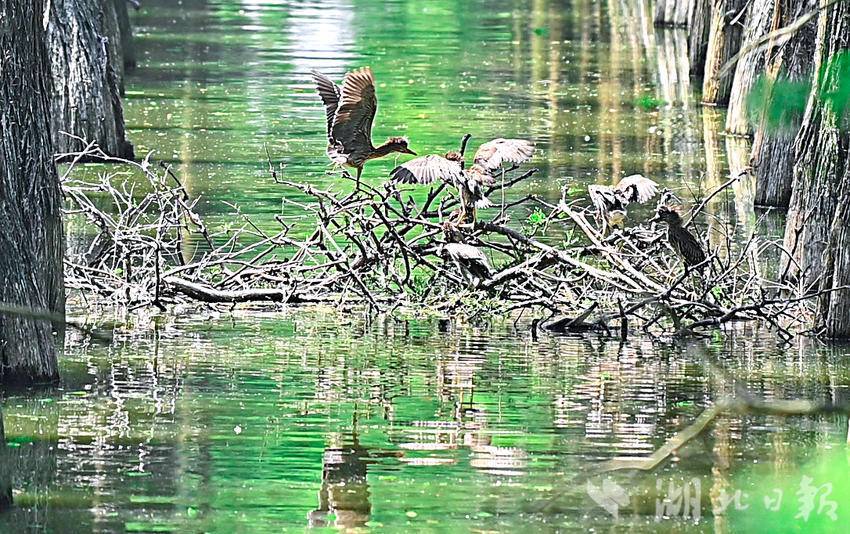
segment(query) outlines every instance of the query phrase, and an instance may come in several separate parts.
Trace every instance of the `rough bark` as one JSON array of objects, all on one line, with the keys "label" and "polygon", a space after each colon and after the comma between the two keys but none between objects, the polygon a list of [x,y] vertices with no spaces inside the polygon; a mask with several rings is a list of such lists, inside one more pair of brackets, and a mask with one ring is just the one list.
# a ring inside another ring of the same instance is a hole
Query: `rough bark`
[{"label": "rough bark", "polygon": [[[752,132],[747,109],[747,100],[752,89],[755,85],[760,76],[764,74],[766,59],[764,54],[754,50],[740,58],[737,62],[731,88],[725,128],[727,133],[734,135],[749,136]],[[745,47],[757,41],[774,28],[776,20],[774,16],[774,5],[778,0],[754,0],[750,5],[745,18],[746,22],[742,37],[741,46]]]},{"label": "rough bark", "polygon": [[692,5],[695,0],[657,0],[655,7],[654,24],[657,26],[687,27],[689,20],[689,16],[692,9]]},{"label": "rough bark", "polygon": [[[800,127],[802,117],[795,109],[784,109],[779,119],[780,127],[768,123],[764,114],[755,129],[751,163],[756,180],[755,204],[759,206],[788,207],[791,195],[794,157],[793,145]],[[767,93],[764,100],[765,109],[773,105],[775,82],[800,82],[811,78],[814,58],[815,37],[817,32],[817,21],[813,20],[802,28],[778,48],[771,47],[764,53],[769,59],[765,74],[767,82]],[[784,27],[817,7],[817,0],[779,0],[778,27]]]},{"label": "rough bark", "polygon": [[[49,62],[42,19],[44,0],[33,0],[30,4],[13,0],[0,0],[0,97],[0,229],[0,302],[28,308],[64,313],[63,257],[64,247],[62,222],[60,216],[61,198],[50,133],[48,96],[52,91]],[[55,380],[58,376],[56,340],[52,334],[52,325],[46,321],[0,314],[0,383],[29,383]]]},{"label": "rough bark", "polygon": [[[850,67],[835,68],[836,63],[828,63],[837,53],[850,54],[850,2],[840,2],[821,12],[818,21],[817,47],[815,57],[816,84],[813,84],[811,122],[808,110],[802,127],[792,200],[794,224],[789,211],[789,223],[785,233],[815,251],[804,249],[802,257],[805,277],[815,280],[819,277],[821,291],[825,292],[819,300],[817,324],[829,338],[850,338],[850,289],[832,291],[850,285],[850,165],[850,128],[847,102],[820,96],[837,94],[836,89],[850,77]],[[819,257],[813,256],[821,242],[821,229],[811,226],[823,222],[828,222],[824,239],[826,243],[822,268],[818,263]],[[815,133],[807,126],[819,123],[819,128]],[[800,217],[805,209],[813,213],[811,217]],[[801,231],[800,220],[806,220],[805,231]],[[814,134],[815,139],[810,139],[808,134]]]},{"label": "rough bark", "polygon": [[688,26],[688,42],[690,71],[691,75],[701,76],[704,72],[708,43],[710,24],[710,0],[692,0]]},{"label": "rough bark", "polygon": [[6,445],[2,410],[0,410],[0,512],[10,508],[13,502],[12,491],[12,474],[10,470],[11,464],[11,460],[8,454],[8,449]]},{"label": "rough bark", "polygon": [[[122,105],[120,100],[121,79],[118,65],[123,63],[120,57],[120,40],[115,29],[111,40],[108,35],[113,24],[118,25],[112,0],[52,0],[48,28],[48,39],[54,86],[52,101],[52,129],[55,149],[59,154],[82,150],[88,142],[95,142],[109,155],[133,159],[133,147],[126,138]],[[82,139],[74,139],[63,131]]]},{"label": "rough bark", "polygon": [[742,25],[745,21],[743,11],[747,4],[747,0],[714,0],[711,9],[710,26],[703,81],[703,103],[713,105],[725,105],[729,99],[732,82],[731,76],[720,76],[719,72],[722,66],[740,50],[742,34]]},{"label": "rough bark", "polygon": [[[795,142],[795,163],[793,171],[793,187],[785,234],[785,247],[792,253],[793,261],[785,260],[783,272],[792,280],[797,280],[806,288],[828,287],[847,276],[850,264],[841,254],[846,254],[848,250],[834,250],[850,237],[846,235],[848,227],[846,220],[838,220],[835,213],[840,199],[845,204],[839,214],[843,214],[847,209],[849,181],[847,168],[850,146],[850,129],[843,125],[836,104],[843,104],[828,96],[834,94],[847,74],[833,68],[827,68],[837,53],[846,50],[850,44],[850,2],[839,2],[821,12],[818,18],[814,69],[815,76],[801,127]],[[833,329],[833,333],[840,331],[843,325],[832,322],[836,314],[847,314],[849,300],[836,295],[826,297],[821,319]],[[836,309],[834,303],[841,300],[845,305],[844,310]],[[831,258],[823,259],[827,251],[832,251]]]}]

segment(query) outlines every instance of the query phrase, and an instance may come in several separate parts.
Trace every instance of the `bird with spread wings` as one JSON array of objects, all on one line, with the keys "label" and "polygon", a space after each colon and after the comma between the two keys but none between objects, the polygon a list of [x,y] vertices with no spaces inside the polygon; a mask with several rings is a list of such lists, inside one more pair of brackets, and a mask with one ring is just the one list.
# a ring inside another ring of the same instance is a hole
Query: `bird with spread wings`
[{"label": "bird with spread wings", "polygon": [[604,233],[608,230],[616,227],[623,228],[627,206],[632,203],[646,203],[655,196],[658,190],[657,183],[639,174],[623,177],[615,186],[601,185],[591,185],[587,187],[589,195]]},{"label": "bird with spread wings", "polygon": [[[490,207],[492,204],[485,194],[484,188],[495,184],[494,172],[502,169],[505,164],[521,164],[529,160],[534,152],[534,146],[531,142],[520,139],[508,139],[498,138],[481,145],[473,157],[473,166],[466,168],[462,152],[448,152],[445,156],[429,155],[415,158],[396,167],[390,172],[391,179],[404,183],[429,184],[439,179],[458,190],[460,201],[460,207],[456,223],[461,224],[467,222],[467,217],[471,214],[471,221],[475,221],[475,210]],[[468,134],[461,143],[464,148],[469,138]]]},{"label": "bird with spread wings", "polygon": [[371,131],[377,109],[377,100],[373,73],[368,66],[346,73],[341,87],[326,76],[316,71],[311,72],[317,91],[325,107],[326,113],[328,145],[326,153],[334,164],[352,167],[357,170],[356,179],[358,188],[364,165],[368,160],[382,157],[394,152],[416,155],[408,146],[408,140],[404,137],[391,137],[384,143],[376,147],[372,144]]}]

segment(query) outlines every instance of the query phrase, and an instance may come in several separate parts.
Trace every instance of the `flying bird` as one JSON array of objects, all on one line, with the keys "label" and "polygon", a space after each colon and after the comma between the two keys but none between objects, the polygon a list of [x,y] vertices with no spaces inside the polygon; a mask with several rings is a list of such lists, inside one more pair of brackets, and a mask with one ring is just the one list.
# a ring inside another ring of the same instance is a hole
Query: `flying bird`
[{"label": "flying bird", "polygon": [[602,226],[604,234],[609,229],[617,227],[623,228],[626,215],[626,207],[631,203],[645,203],[655,196],[658,190],[657,183],[639,174],[623,177],[615,186],[599,185],[588,185],[588,192],[592,203],[596,209],[597,218]]},{"label": "flying bird", "polygon": [[688,230],[683,227],[681,216],[677,210],[671,207],[662,205],[657,208],[656,217],[652,220],[660,220],[666,223],[668,228],[667,235],[668,242],[677,254],[685,263],[686,269],[703,263],[706,259],[706,255],[698,240]]},{"label": "flying bird", "polygon": [[[533,144],[525,140],[513,139],[496,139],[482,145],[474,155],[472,167],[466,168],[462,153],[453,151],[442,155],[429,155],[415,158],[396,167],[390,174],[391,178],[402,183],[429,184],[439,179],[459,190],[460,208],[457,224],[466,223],[467,215],[471,214],[474,223],[476,210],[489,207],[493,204],[485,195],[484,188],[495,184],[494,171],[500,169],[504,163],[522,164],[532,157],[534,149]],[[463,147],[469,137],[464,136]]]},{"label": "flying bird", "polygon": [[416,155],[408,146],[408,140],[404,137],[389,137],[385,143],[377,147],[372,144],[371,131],[377,108],[377,102],[373,75],[369,66],[346,73],[341,88],[326,76],[316,71],[311,72],[318,93],[322,100],[326,110],[328,144],[327,155],[334,164],[352,167],[357,170],[356,179],[358,189],[364,165],[368,160],[382,157],[394,152]]},{"label": "flying bird", "polygon": [[438,248],[437,253],[446,261],[452,262],[459,270],[468,284],[474,288],[479,287],[482,282],[489,279],[492,275],[492,269],[484,253],[476,247],[465,243],[459,231],[452,223],[445,221],[443,225],[443,231],[446,242]]}]

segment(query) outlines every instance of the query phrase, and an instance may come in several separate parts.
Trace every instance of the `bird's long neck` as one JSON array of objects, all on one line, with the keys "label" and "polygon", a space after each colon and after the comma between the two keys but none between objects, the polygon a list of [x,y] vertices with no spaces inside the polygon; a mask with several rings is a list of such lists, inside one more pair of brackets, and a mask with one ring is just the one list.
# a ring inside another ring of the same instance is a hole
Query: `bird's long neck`
[{"label": "bird's long neck", "polygon": [[388,141],[383,144],[377,147],[375,147],[370,155],[370,158],[377,158],[385,156],[393,152],[397,151],[399,145],[392,141]]}]

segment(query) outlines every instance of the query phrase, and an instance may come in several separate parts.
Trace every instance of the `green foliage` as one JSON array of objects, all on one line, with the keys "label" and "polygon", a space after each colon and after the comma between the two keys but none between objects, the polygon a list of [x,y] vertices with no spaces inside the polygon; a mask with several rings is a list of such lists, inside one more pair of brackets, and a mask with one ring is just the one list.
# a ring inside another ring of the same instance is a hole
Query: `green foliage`
[{"label": "green foliage", "polygon": [[546,214],[539,208],[538,208],[529,215],[527,221],[529,225],[535,226],[539,226],[544,224],[546,220]]},{"label": "green foliage", "polygon": [[643,95],[635,99],[634,102],[634,106],[645,111],[653,111],[658,109],[666,105],[667,103],[664,99],[658,98],[652,95],[646,94],[648,95]]},{"label": "green foliage", "polygon": [[746,99],[746,105],[748,116],[752,124],[758,124],[764,119],[767,130],[779,130],[797,128],[805,109],[811,83],[809,79],[802,81],[793,81],[784,76],[772,81],[768,76],[762,75],[758,79]]},{"label": "green foliage", "polygon": [[533,30],[534,34],[541,37],[548,37],[550,32],[548,28],[544,27],[538,27]]},{"label": "green foliage", "polygon": [[[764,75],[758,78],[746,99],[746,106],[749,119],[754,124],[758,124],[763,120],[768,131],[797,129],[807,104],[812,84],[812,79],[792,80],[782,73],[775,81]],[[833,109],[838,118],[838,122],[846,127],[847,109],[850,102],[850,51],[845,51],[834,55],[822,66],[817,79],[821,81],[817,96],[823,104]]]}]

